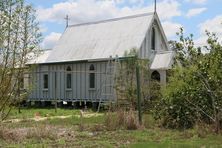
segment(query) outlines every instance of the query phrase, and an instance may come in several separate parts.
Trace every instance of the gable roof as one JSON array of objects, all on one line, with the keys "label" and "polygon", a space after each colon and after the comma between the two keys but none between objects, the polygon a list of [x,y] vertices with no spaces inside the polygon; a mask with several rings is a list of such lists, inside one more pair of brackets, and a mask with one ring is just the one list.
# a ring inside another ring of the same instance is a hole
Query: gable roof
[{"label": "gable roof", "polygon": [[123,57],[125,52],[131,50],[129,49],[135,48],[139,49],[143,41],[151,23],[152,23],[154,17],[154,13],[147,13],[143,14],[125,17],[107,20],[95,22],[81,24],[69,26],[65,31],[45,61],[45,63],[68,62],[74,61],[89,60],[107,59],[111,56],[116,57],[114,56],[118,55],[118,57]]}]

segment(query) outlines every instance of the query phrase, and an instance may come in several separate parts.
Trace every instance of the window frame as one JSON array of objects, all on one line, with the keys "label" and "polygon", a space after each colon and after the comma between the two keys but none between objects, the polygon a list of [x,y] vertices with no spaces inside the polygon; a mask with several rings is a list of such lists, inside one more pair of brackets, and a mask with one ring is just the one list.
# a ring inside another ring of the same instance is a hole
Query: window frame
[{"label": "window frame", "polygon": [[91,90],[95,90],[96,88],[96,73],[95,75],[96,69],[94,64],[90,64],[89,69],[89,87],[88,85],[90,91]]},{"label": "window frame", "polygon": [[151,30],[151,50],[156,51],[156,28],[153,26]]},{"label": "window frame", "polygon": [[[43,90],[48,90],[49,88],[49,74],[45,73],[44,75],[43,73]],[[45,76],[47,76],[47,80],[46,77]],[[47,87],[46,88],[46,86],[47,86]]]},{"label": "window frame", "polygon": [[[66,71],[66,76],[65,74],[66,78],[66,83],[65,81],[66,85],[66,90],[72,90],[72,71],[71,73],[72,69],[71,66],[67,66]],[[69,80],[69,81],[68,82],[68,80]]]}]

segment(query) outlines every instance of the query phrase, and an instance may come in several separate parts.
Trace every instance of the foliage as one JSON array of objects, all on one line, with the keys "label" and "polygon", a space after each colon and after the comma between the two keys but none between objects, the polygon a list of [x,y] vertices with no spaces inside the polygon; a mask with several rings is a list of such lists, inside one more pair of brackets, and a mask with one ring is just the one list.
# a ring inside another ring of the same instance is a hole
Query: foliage
[{"label": "foliage", "polygon": [[35,18],[35,12],[31,6],[24,3],[24,0],[5,0],[0,2],[0,89],[0,104],[1,120],[5,119],[7,116],[11,106],[15,104],[19,101],[24,98],[25,94],[20,90],[23,86],[23,77],[27,71],[24,67],[28,60],[34,56],[35,56],[38,51],[38,45],[41,40],[40,39],[41,34],[39,32],[38,24]]},{"label": "foliage", "polygon": [[159,87],[159,82],[153,81],[149,78],[151,78],[151,72],[149,68],[149,60],[145,59],[142,59],[138,57],[138,49],[132,49],[128,52],[125,52],[125,59],[121,60],[121,66],[119,69],[116,79],[116,87],[115,87],[117,95],[117,99],[119,104],[123,103],[124,100],[125,102],[124,107],[126,107],[126,104],[130,104],[130,109],[135,109],[136,107],[137,99],[136,101],[137,96],[137,92],[136,87],[137,89],[136,82],[136,67],[138,64],[140,71],[141,93],[141,97],[144,105],[146,102],[150,106],[152,98],[154,101],[154,98],[158,98],[158,93],[160,89],[157,89],[158,85]]},{"label": "foliage", "polygon": [[[192,34],[189,38],[184,38],[183,34],[183,30],[181,28],[181,32],[177,35],[180,35],[180,41],[175,43],[176,51],[176,59],[180,66],[176,66],[172,71],[172,75],[169,79],[169,83],[164,92],[162,101],[156,105],[157,109],[156,113],[156,117],[163,119],[164,124],[168,127],[175,128],[189,128],[194,126],[194,124],[198,122],[213,123],[215,124],[215,129],[218,133],[220,126],[222,111],[222,94],[221,90],[222,82],[222,47],[218,41],[216,35],[211,33],[207,32],[208,38],[207,42],[208,46],[200,48],[201,47],[196,48],[192,38]],[[208,50],[209,53],[203,54],[199,51],[202,49]]]}]

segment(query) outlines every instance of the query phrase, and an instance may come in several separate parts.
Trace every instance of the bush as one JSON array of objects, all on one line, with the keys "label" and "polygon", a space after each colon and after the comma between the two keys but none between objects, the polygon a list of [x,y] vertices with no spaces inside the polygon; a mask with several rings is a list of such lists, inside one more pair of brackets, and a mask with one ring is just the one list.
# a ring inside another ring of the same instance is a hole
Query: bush
[{"label": "bush", "polygon": [[200,48],[195,48],[192,40],[192,36],[189,38],[180,37],[181,42],[176,44],[178,49],[177,50],[177,58],[182,66],[177,66],[173,69],[172,74],[169,78],[169,83],[166,88],[163,92],[163,99],[156,105],[156,109],[155,114],[156,119],[161,119],[166,127],[175,128],[189,128],[193,127],[196,123],[198,121],[209,124],[214,123],[216,133],[220,130],[221,126],[220,122],[222,121],[221,117],[222,111],[222,94],[221,90],[222,82],[222,47],[217,41],[217,39],[214,34],[208,34],[208,46],[209,53],[203,55],[200,51]]}]

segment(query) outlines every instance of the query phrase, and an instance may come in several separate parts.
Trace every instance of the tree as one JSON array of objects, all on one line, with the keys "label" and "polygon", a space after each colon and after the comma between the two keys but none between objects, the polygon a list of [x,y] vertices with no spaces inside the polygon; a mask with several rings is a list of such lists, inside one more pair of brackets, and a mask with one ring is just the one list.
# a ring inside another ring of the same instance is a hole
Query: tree
[{"label": "tree", "polygon": [[136,108],[137,100],[137,94],[136,73],[136,68],[138,65],[140,72],[141,92],[141,96],[144,108],[143,111],[146,109],[151,109],[153,103],[157,97],[157,95],[159,91],[156,86],[159,86],[158,82],[156,82],[151,80],[151,74],[149,66],[149,60],[147,59],[140,59],[138,56],[138,50],[136,49],[131,49],[130,51],[125,53],[124,57],[126,57],[125,59],[121,60],[121,65],[119,68],[116,78],[116,84],[115,88],[117,95],[117,102],[121,107],[121,108],[126,107],[130,108],[134,110]]},{"label": "tree", "polygon": [[[216,133],[220,130],[221,125],[222,105],[222,95],[221,91],[222,79],[222,47],[219,42],[215,34],[207,32],[208,38],[207,42],[209,46],[199,47],[195,47],[192,39],[193,35],[190,35],[190,37],[185,38],[183,34],[183,28],[180,33],[178,33],[180,39],[179,42],[175,42],[174,46],[176,50],[176,60],[180,66],[176,65],[172,71],[172,75],[169,79],[169,83],[164,92],[163,93],[163,98],[161,103],[161,108],[158,108],[157,114],[159,118],[163,119],[165,125],[169,127],[176,128],[188,128],[192,127],[195,123],[200,122],[208,123],[209,124],[214,123]],[[201,48],[209,51],[205,54],[201,53]]]},{"label": "tree", "polygon": [[35,13],[34,9],[30,5],[26,5],[23,0],[5,0],[0,2],[0,89],[0,105],[1,119],[4,120],[7,116],[10,111],[12,106],[22,98],[21,92],[21,88],[23,84],[23,77],[25,72],[27,72],[25,65],[29,60],[35,56],[38,51],[38,46],[41,40],[41,35],[39,31],[38,23],[36,22]]}]

